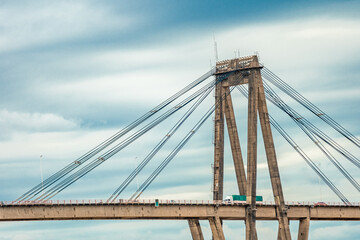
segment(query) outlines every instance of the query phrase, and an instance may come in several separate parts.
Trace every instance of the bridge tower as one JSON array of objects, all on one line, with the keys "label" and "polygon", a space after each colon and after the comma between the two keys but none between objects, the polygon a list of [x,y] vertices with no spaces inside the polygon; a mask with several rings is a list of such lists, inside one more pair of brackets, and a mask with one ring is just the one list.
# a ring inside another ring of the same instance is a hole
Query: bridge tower
[{"label": "bridge tower", "polygon": [[[256,55],[252,56],[216,62],[216,79],[225,79],[216,85],[215,94],[215,101],[220,102],[215,109],[215,116],[214,131],[215,131],[214,150],[213,200],[223,200],[224,151],[224,132],[225,118],[229,137],[239,192],[242,195],[246,195],[246,200],[248,205],[246,217],[246,239],[249,240],[257,239],[256,230],[256,187],[257,165],[257,116],[259,116],[262,133],[275,203],[276,205],[276,214],[279,224],[279,239],[291,239],[288,219],[287,214],[287,208],[285,204],[275,150],[273,138],[270,125],[267,106],[261,74],[261,66]],[[247,172],[246,175],[241,150],[230,91],[230,87],[242,84],[248,84],[248,125],[247,148]]]}]

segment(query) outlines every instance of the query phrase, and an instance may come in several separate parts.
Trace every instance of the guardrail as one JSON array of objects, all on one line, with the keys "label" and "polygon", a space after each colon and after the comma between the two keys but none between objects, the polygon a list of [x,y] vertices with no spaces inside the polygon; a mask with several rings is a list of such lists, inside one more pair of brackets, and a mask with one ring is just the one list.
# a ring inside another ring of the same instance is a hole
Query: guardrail
[{"label": "guardrail", "polygon": [[[0,201],[0,206],[15,206],[23,205],[27,206],[36,205],[117,205],[121,204],[126,205],[135,205],[137,204],[142,205],[155,204],[155,199],[128,200],[124,199],[119,199],[115,201],[100,200],[94,199],[90,199],[88,200],[56,200],[34,201]],[[219,205],[223,206],[232,205],[246,205],[246,201],[242,201],[202,200],[165,200],[159,199],[158,202],[159,204],[174,205]],[[318,207],[327,206],[349,206],[344,203],[340,202],[317,202],[293,201],[289,201],[284,203],[289,206],[320,206]],[[271,201],[263,201],[255,203],[258,205],[270,206],[274,206],[276,204]],[[350,206],[360,207],[360,202],[354,202]]]}]

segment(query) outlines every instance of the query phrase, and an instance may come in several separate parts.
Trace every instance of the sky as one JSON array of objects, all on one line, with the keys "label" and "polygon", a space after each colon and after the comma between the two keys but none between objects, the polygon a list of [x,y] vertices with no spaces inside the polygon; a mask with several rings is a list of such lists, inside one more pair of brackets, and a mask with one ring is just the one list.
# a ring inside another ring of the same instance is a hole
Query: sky
[{"label": "sky", "polygon": [[[54,173],[121,129],[212,68],[215,64],[214,39],[220,60],[249,55],[258,54],[260,62],[359,138],[360,100],[360,3],[356,1],[212,1],[176,1],[172,0],[106,1],[87,0],[71,1],[4,1],[0,1],[0,201],[12,201],[44,179]],[[191,239],[186,221],[148,221],[80,221],[38,222],[4,222],[0,224],[1,239],[133,239],[145,236],[149,239]],[[209,119],[205,124],[142,195],[143,199],[212,199],[213,121]],[[184,112],[176,114],[55,197],[54,199],[107,199],[111,194],[181,116]],[[340,201],[286,142],[274,130],[274,136],[285,200],[289,201],[334,202]],[[350,201],[359,203],[360,195],[285,115],[269,104],[269,112],[289,132]],[[164,149],[128,188],[121,197],[127,199],[215,101],[211,93],[208,98]],[[310,235],[312,239],[353,239],[360,235],[360,225],[356,222],[310,222]],[[287,102],[356,156],[360,153],[359,149],[286,96],[281,94]],[[271,187],[262,144],[259,140],[258,184],[257,191],[267,201],[272,201]],[[237,92],[232,93],[244,157],[246,153],[246,100]],[[236,194],[237,190],[229,143],[225,135],[225,180],[224,195]],[[224,221],[226,239],[235,239],[244,234],[244,223],[235,221]],[[258,221],[257,226],[260,239],[276,238],[277,230],[276,223]],[[335,156],[359,183],[360,171],[334,151]],[[209,240],[211,232],[207,221],[201,221],[205,238]],[[294,221],[291,225],[292,237],[296,238],[298,223]]]}]

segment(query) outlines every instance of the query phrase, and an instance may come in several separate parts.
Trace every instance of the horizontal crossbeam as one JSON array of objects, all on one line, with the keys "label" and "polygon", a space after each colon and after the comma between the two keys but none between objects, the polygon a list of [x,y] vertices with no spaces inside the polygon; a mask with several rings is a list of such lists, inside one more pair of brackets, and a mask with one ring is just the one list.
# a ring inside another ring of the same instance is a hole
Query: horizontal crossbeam
[{"label": "horizontal crossbeam", "polygon": [[[157,208],[154,203],[114,204],[97,204],[93,203],[87,204],[76,204],[48,204],[26,205],[12,205],[0,206],[0,221],[49,220],[85,220],[108,219],[157,219],[170,220],[196,218],[200,220],[207,220],[211,218],[217,217],[223,220],[245,220],[247,205],[203,204],[193,204],[189,205],[175,203],[167,204],[160,204]],[[289,220],[300,220],[308,217],[312,220],[324,220],[339,221],[360,220],[360,210],[359,206],[306,206],[290,205],[287,212]],[[257,205],[256,220],[277,220],[275,205]]]}]

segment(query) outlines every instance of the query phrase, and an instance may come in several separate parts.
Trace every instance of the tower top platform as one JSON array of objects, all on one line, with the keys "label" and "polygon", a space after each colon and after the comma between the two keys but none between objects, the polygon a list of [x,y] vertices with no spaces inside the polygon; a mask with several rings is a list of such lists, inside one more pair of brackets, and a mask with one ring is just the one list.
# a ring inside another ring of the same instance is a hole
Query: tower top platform
[{"label": "tower top platform", "polygon": [[250,55],[252,56],[248,56],[237,58],[227,60],[219,61],[216,64],[216,71],[215,75],[230,72],[246,70],[251,69],[262,68],[262,65],[259,63],[257,55]]}]

